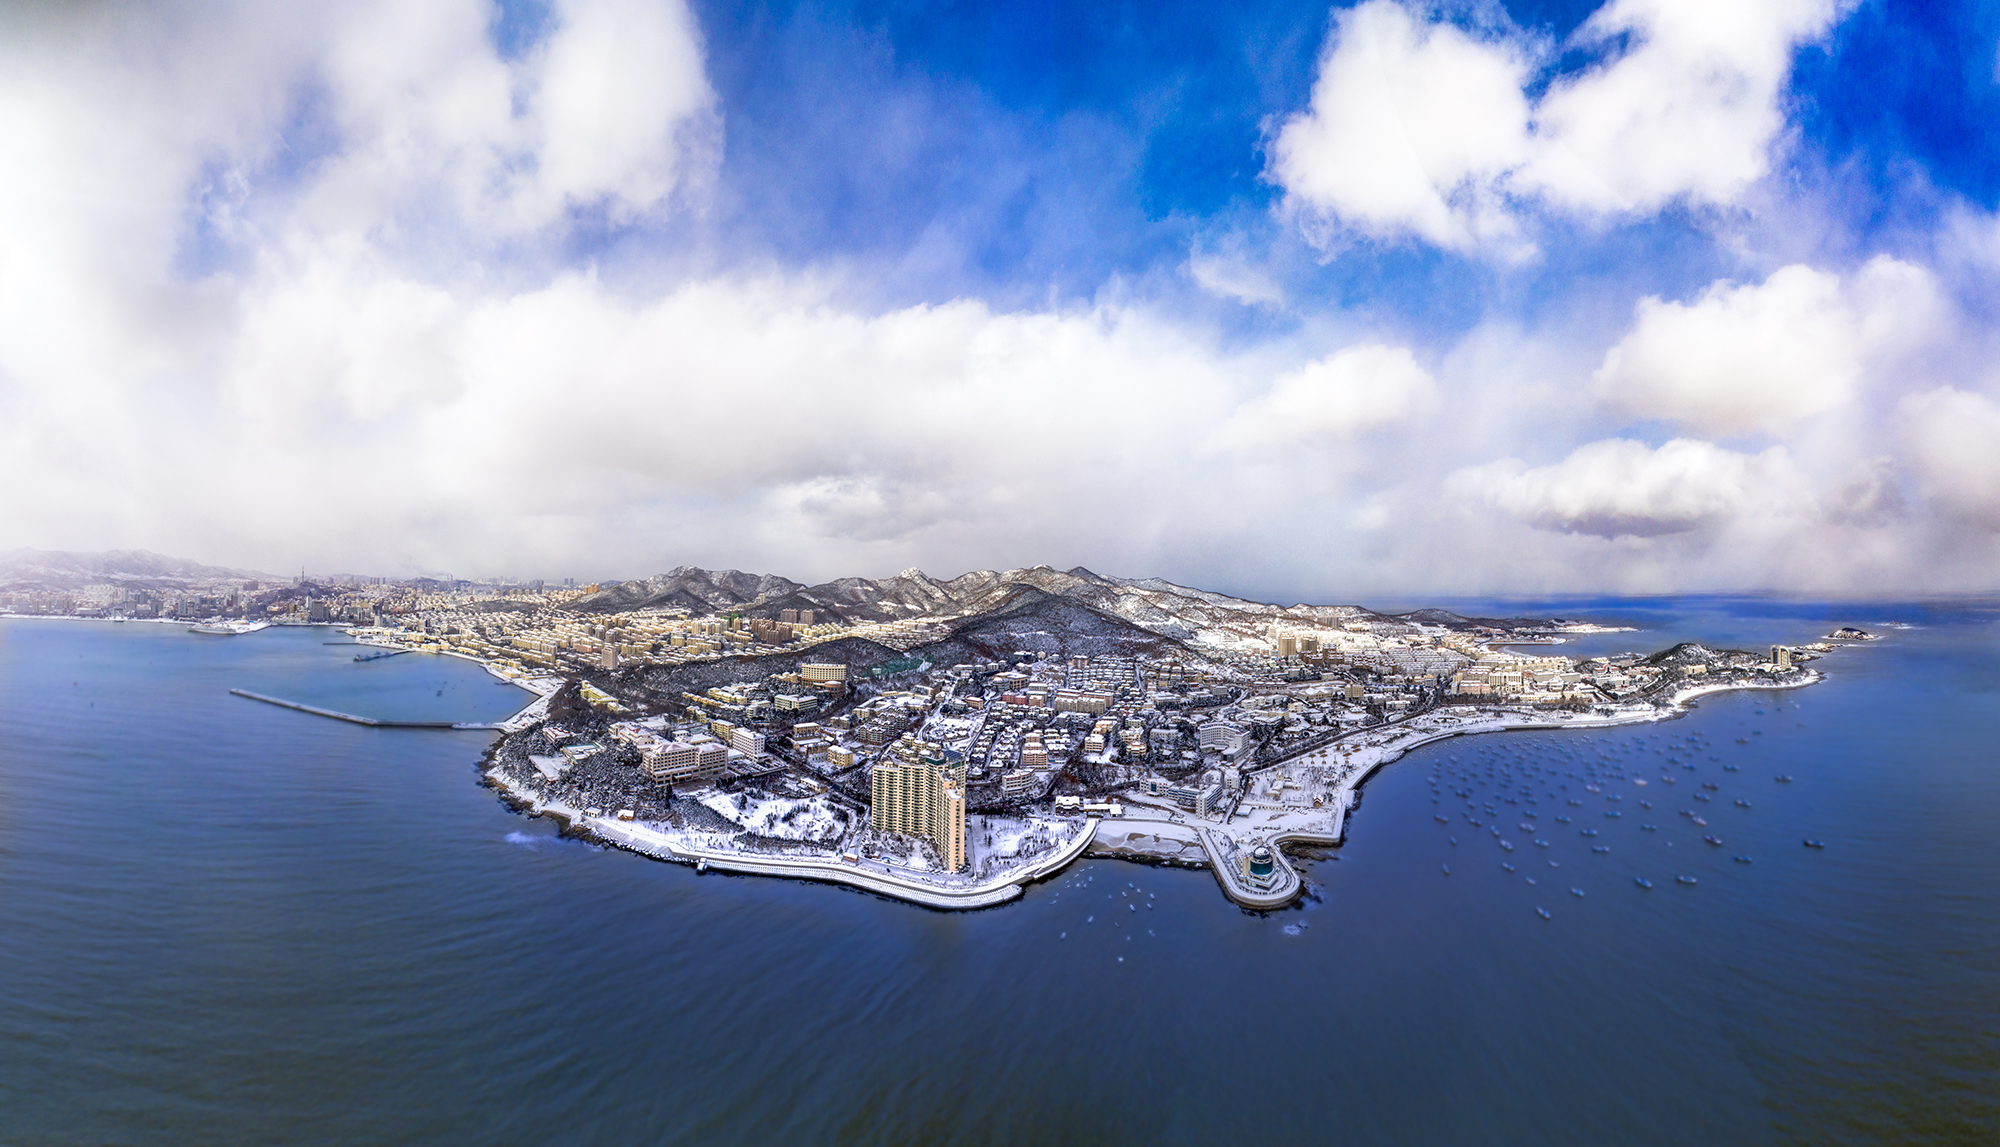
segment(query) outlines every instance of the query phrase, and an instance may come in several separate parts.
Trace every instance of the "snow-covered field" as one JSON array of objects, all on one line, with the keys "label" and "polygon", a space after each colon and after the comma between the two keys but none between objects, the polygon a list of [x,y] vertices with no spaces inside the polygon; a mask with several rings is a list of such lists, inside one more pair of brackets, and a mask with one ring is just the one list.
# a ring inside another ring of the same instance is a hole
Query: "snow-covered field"
[{"label": "snow-covered field", "polygon": [[830,843],[838,841],[845,831],[845,824],[835,816],[835,807],[823,797],[792,799],[708,792],[698,798],[702,804],[726,818],[757,834],[775,838]]},{"label": "snow-covered field", "polygon": [[[1070,838],[1074,826],[1060,820],[1047,820],[1035,817],[997,816],[975,816],[969,820],[967,835],[977,855],[1007,858],[1026,858],[1051,849]],[[992,839],[992,845],[984,844],[988,834]]]}]

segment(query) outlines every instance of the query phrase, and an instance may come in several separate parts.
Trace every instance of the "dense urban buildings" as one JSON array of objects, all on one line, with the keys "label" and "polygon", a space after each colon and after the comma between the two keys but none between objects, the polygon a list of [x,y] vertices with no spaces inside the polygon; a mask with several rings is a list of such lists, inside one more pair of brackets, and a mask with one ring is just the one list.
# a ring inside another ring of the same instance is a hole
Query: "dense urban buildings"
[{"label": "dense urban buildings", "polygon": [[1430,738],[1527,725],[1604,725],[1660,718],[1683,696],[1714,688],[1801,685],[1817,678],[1804,665],[1831,644],[1723,652],[1687,645],[1648,655],[1562,656],[1560,642],[1595,627],[1557,621],[1497,623],[1436,612],[1392,617],[1351,606],[1282,608],[1154,582],[1134,583],[1039,567],[939,581],[917,572],[810,587],[773,577],[683,569],[642,582],[552,587],[545,582],[217,575],[9,588],[3,601],[17,612],[178,623],[198,634],[232,635],[268,625],[337,625],[359,643],[355,662],[416,653],[470,658],[543,698],[504,729],[487,775],[514,799],[621,845],[697,863],[816,874],[951,906],[982,903],[1091,847],[1110,854],[1209,865],[1231,898],[1252,906],[1298,894],[1282,844],[1338,841],[1355,788],[1372,769]]}]

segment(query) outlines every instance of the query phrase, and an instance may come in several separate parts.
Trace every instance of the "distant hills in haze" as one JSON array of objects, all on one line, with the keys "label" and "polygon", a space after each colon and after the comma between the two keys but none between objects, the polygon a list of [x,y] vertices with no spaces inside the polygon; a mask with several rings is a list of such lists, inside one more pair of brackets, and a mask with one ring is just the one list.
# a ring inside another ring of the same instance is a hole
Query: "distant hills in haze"
[{"label": "distant hills in haze", "polygon": [[0,591],[42,592],[79,590],[88,585],[114,584],[128,589],[167,589],[234,581],[275,581],[274,575],[207,565],[148,551],[124,550],[87,553],[25,549],[0,551]]},{"label": "distant hills in haze", "polygon": [[[738,613],[776,617],[784,609],[811,610],[820,621],[850,624],[935,620],[958,630],[978,619],[1004,630],[1027,649],[1038,617],[1067,630],[1086,629],[1119,649],[1158,639],[1208,646],[1261,645],[1274,625],[1319,628],[1389,620],[1459,629],[1480,626],[1527,630],[1552,624],[1543,620],[1469,618],[1436,608],[1389,616],[1356,606],[1273,605],[1151,578],[1106,577],[1080,566],[1065,570],[1038,565],[1001,571],[976,570],[943,580],[914,567],[887,578],[845,577],[810,585],[777,575],[682,566],[652,577],[604,584],[564,606],[581,613],[612,614],[651,608],[680,608],[696,615]],[[147,551],[130,550],[87,553],[18,549],[0,553],[0,592],[74,592],[91,585],[115,585],[128,590],[167,590],[253,581],[276,583],[288,580],[260,572],[213,566]]]},{"label": "distant hills in haze", "polygon": [[[1331,626],[1391,618],[1357,606],[1271,605],[1184,586],[1156,578],[1135,579],[1107,577],[1079,566],[1065,571],[1042,565],[1003,571],[980,570],[941,580],[913,567],[887,579],[841,578],[811,586],[781,576],[683,566],[649,578],[604,585],[569,605],[582,612],[613,613],[648,608],[684,608],[695,614],[739,613],[772,614],[785,609],[812,609],[821,620],[850,623],[927,619],[1016,618],[1008,627],[1017,628],[1031,617],[1063,613],[1056,606],[1081,607],[1114,623],[1104,635],[1123,629],[1196,644],[1230,646],[1259,640],[1270,625]],[[1473,619],[1433,608],[1394,619],[1455,628],[1485,625],[1508,628],[1546,626],[1549,622],[1530,619]]]},{"label": "distant hills in haze", "polygon": [[588,612],[615,612],[652,607],[681,607],[700,614],[810,608],[826,620],[852,623],[985,614],[998,610],[1025,588],[1073,602],[1184,641],[1209,628],[1264,623],[1301,610],[1322,621],[1354,620],[1367,612],[1353,607],[1294,607],[1290,610],[1177,585],[1157,579],[1134,580],[1104,577],[1082,567],[1061,571],[1040,565],[1003,571],[979,570],[945,580],[913,568],[886,579],[846,577],[810,586],[778,576],[684,566],[651,578],[609,585],[572,603],[572,608]]}]

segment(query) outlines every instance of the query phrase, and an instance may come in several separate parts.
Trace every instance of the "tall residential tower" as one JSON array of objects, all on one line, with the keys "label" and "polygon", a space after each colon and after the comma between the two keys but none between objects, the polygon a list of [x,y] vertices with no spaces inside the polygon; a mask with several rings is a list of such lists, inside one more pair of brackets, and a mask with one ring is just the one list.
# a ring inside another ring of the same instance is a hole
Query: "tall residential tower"
[{"label": "tall residential tower", "polygon": [[963,768],[941,768],[927,763],[893,763],[885,761],[876,765],[872,775],[872,825],[879,831],[927,838],[933,843],[947,870],[962,871],[966,866],[966,818]]}]

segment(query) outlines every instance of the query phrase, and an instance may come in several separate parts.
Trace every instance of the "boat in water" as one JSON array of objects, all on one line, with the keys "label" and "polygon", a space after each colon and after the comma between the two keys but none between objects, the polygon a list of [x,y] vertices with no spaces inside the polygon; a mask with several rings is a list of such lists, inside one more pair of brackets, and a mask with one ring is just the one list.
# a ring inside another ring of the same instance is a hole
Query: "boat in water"
[{"label": "boat in water", "polygon": [[194,634],[229,636],[246,634],[268,628],[268,622],[205,622],[191,625],[187,632]]},{"label": "boat in water", "polygon": [[1676,882],[1685,885],[1694,885],[1698,883],[1695,877],[1688,875],[1676,875]]},{"label": "boat in water", "polygon": [[1537,906],[1536,911],[1542,919],[1547,920],[1552,918],[1550,913],[1544,908]]},{"label": "boat in water", "polygon": [[1653,887],[1652,882],[1643,876],[1635,877],[1635,884],[1644,889],[1650,889]]},{"label": "boat in water", "polygon": [[1815,839],[1808,839],[1803,842],[1805,847],[1815,849],[1823,849],[1825,846],[1823,842]]}]

